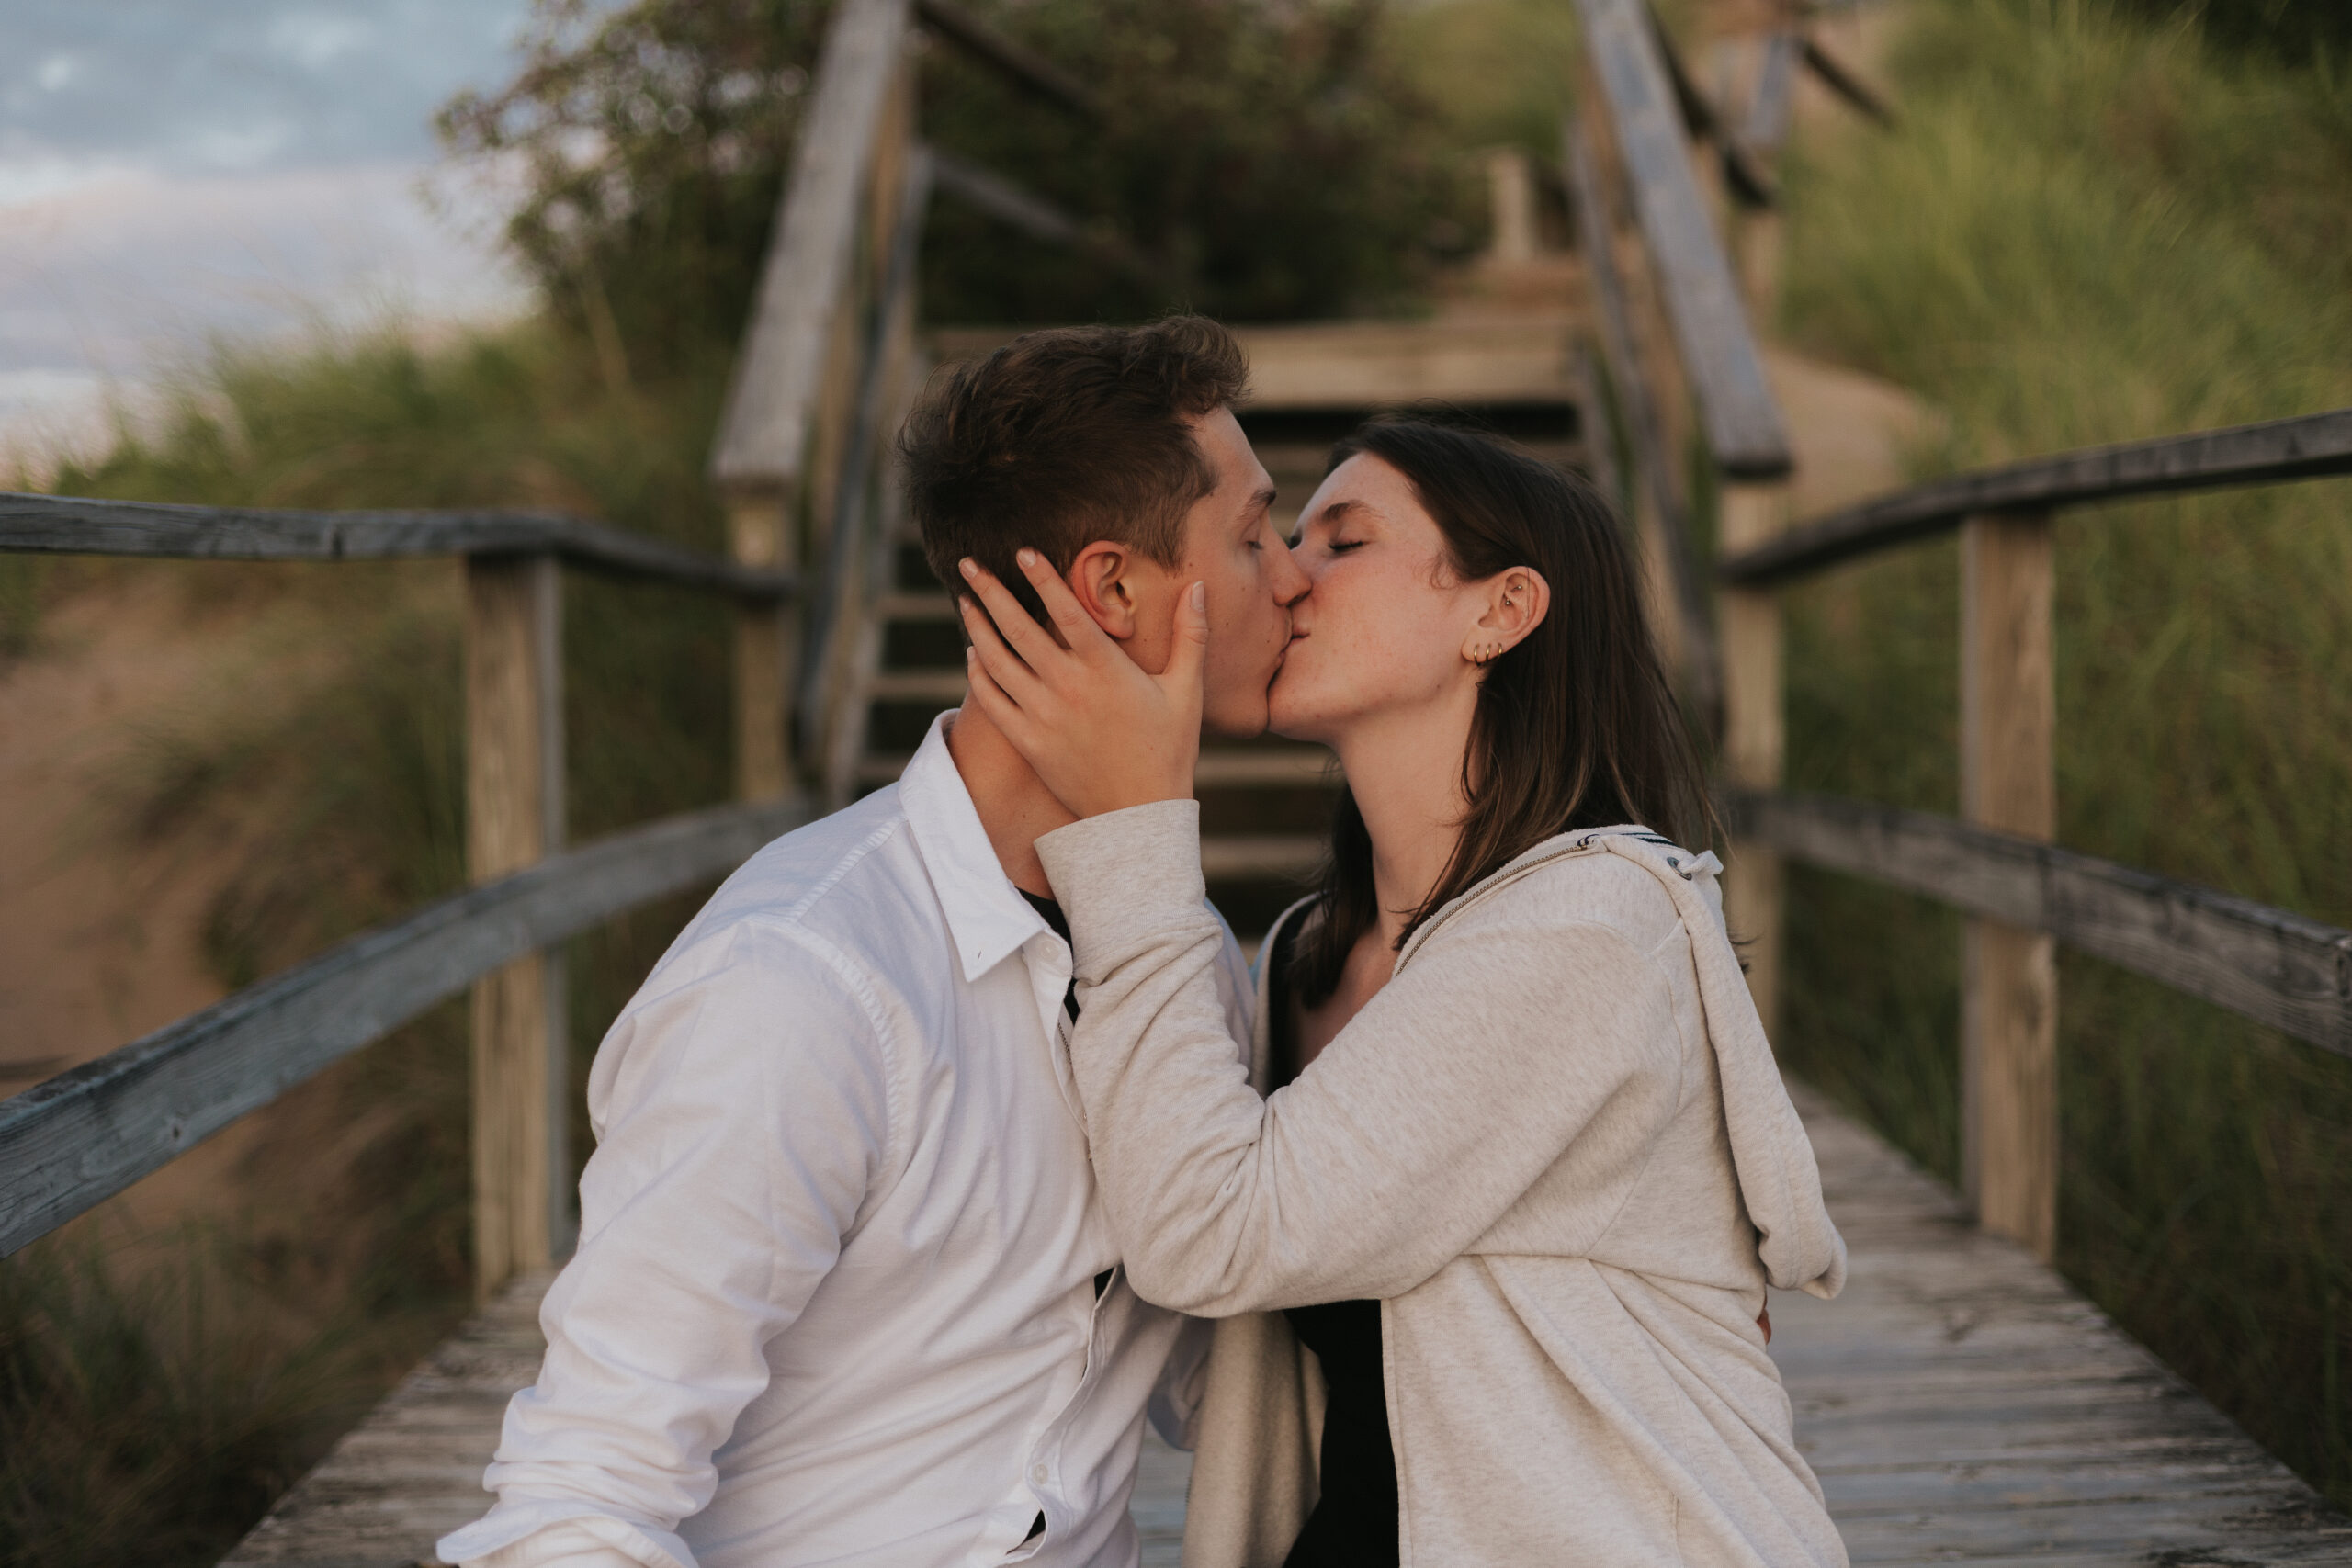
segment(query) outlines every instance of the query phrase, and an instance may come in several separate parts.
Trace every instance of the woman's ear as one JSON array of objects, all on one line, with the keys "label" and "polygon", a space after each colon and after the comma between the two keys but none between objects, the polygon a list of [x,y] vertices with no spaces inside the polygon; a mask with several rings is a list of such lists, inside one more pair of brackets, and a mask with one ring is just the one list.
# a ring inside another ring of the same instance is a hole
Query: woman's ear
[{"label": "woman's ear", "polygon": [[1541,574],[1527,567],[1511,567],[1487,580],[1483,586],[1484,599],[1481,614],[1464,644],[1463,657],[1472,663],[1485,665],[1515,646],[1540,625],[1548,612],[1551,589]]},{"label": "woman's ear", "polygon": [[1138,584],[1134,581],[1140,562],[1130,549],[1113,541],[1096,541],[1080,550],[1065,577],[1076,599],[1108,636],[1124,642],[1134,637],[1139,626]]}]

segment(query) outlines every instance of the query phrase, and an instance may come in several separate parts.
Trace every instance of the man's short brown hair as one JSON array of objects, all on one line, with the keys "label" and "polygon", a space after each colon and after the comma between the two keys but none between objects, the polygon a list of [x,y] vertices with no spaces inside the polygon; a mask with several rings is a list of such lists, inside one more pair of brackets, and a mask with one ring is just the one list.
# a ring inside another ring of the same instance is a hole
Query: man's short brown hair
[{"label": "man's short brown hair", "polygon": [[1230,332],[1204,317],[1175,316],[1140,328],[1078,327],[1031,332],[980,359],[945,368],[934,377],[908,419],[899,441],[910,505],[932,570],[954,592],[963,587],[957,562],[967,556],[995,573],[1042,622],[1043,609],[1014,561],[1019,547],[1035,547],[1064,573],[1085,545],[1111,539],[1169,567],[1182,558],[1184,516],[1215,485],[1215,475],[1185,422],[1241,400],[1247,389],[1247,358]]}]

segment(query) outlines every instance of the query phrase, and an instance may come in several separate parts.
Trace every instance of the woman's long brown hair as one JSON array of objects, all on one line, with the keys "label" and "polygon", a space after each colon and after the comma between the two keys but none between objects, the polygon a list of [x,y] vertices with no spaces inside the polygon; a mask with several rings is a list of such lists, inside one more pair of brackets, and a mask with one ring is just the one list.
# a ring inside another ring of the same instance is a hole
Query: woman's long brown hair
[{"label": "woman's long brown hair", "polygon": [[[1481,581],[1517,565],[1536,570],[1551,588],[1550,610],[1535,630],[1485,667],[1462,766],[1466,808],[1455,853],[1426,899],[1411,913],[1398,944],[1434,912],[1530,848],[1561,832],[1633,822],[1683,843],[1713,823],[1701,760],[1654,642],[1623,530],[1609,505],[1590,484],[1482,434],[1417,418],[1374,421],[1334,446],[1326,471],[1362,453],[1402,472],[1444,537],[1448,566],[1459,581]],[[1334,818],[1317,917],[1299,934],[1293,974],[1301,1003],[1311,1008],[1333,994],[1354,943],[1378,920],[1370,836],[1351,792],[1343,790]]]}]

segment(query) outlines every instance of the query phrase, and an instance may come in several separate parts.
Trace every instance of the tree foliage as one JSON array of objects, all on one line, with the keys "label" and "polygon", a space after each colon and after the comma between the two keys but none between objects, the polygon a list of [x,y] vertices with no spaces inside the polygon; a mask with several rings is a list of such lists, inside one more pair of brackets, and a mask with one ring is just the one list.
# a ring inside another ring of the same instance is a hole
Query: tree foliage
[{"label": "tree foliage", "polygon": [[[1091,256],[1048,249],[942,197],[934,209],[924,272],[927,314],[936,320],[1022,321],[1131,317],[1180,304],[1245,321],[1373,310],[1408,297],[1436,256],[1466,244],[1470,188],[1442,137],[1440,118],[1383,51],[1387,17],[1379,0],[999,0],[973,8],[1092,85],[1111,109],[1100,127],[1028,96],[944,40],[920,39],[923,135],[1164,259],[1177,281],[1164,291],[1139,285]],[[445,143],[520,182],[507,236],[560,317],[644,367],[729,344],[747,307],[831,7],[818,0],[647,0],[602,15],[580,0],[539,0],[516,78],[497,93],[457,97],[438,119]]]}]

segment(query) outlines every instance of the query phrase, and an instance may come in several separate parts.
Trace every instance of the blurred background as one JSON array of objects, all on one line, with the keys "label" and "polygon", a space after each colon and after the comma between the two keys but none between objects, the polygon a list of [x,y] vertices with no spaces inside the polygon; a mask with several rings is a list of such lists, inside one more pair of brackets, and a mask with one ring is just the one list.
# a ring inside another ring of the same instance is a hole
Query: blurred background
[{"label": "blurred background", "polygon": [[[714,549],[724,524],[703,466],[828,9],[814,0],[130,0],[106,6],[0,2],[0,479],[61,493],[292,507],[510,505],[558,509]],[[1782,163],[1788,245],[1774,347],[1848,389],[1824,438],[1881,485],[1990,459],[2352,404],[2352,7],[2335,0],[1881,0],[1835,10],[1850,55],[1901,107],[1896,135],[1805,109]],[[16,1091],[464,883],[458,580],[435,563],[270,568],[0,557],[0,1094]],[[922,314],[930,326],[1138,319],[1182,306],[1242,322],[1427,314],[1478,288],[1495,148],[1555,162],[1577,46],[1568,0],[973,0],[972,9],[1090,84],[1113,108],[1105,130],[1013,107],[1005,84],[944,48],[923,68],[925,134],[1165,262],[1159,283],[941,203],[922,254]],[[209,1563],[468,1307],[463,1006],[363,1052],[0,1268],[0,1564]],[[2062,843],[2352,924],[2352,541],[2336,488],[2319,486],[2109,509],[2069,524],[2059,554]],[[2064,956],[2062,1268],[2096,1300],[2343,1507],[2352,1495],[2352,1066],[2090,961]],[[1796,870],[1784,1059],[1941,1175],[1955,1171],[1958,918],[1920,900]],[[1946,812],[1955,798],[1957,547],[1920,547],[1792,593],[1790,784]],[[729,795],[728,628],[704,600],[581,581],[566,606],[571,831],[579,839]],[[571,1012],[580,1061],[695,899],[642,910],[573,945]],[[1665,21],[1688,38],[1730,24],[1747,0],[1677,0]]]}]

